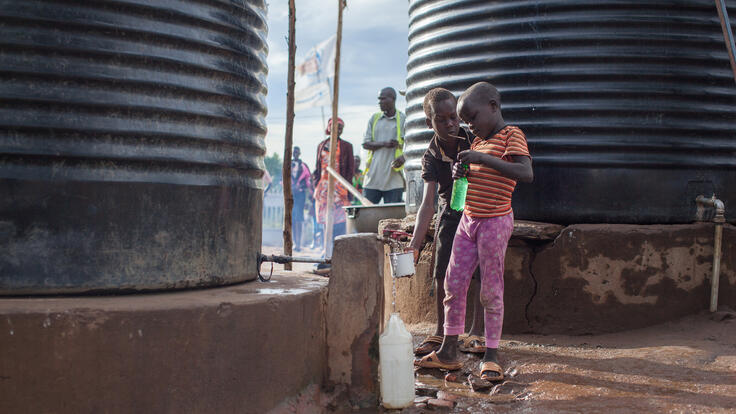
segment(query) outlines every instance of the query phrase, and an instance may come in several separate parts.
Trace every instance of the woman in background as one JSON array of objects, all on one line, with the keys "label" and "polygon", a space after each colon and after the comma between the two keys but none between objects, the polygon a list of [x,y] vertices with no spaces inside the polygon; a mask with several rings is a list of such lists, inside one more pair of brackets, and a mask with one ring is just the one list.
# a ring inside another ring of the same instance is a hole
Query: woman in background
[{"label": "woman in background", "polygon": [[[315,169],[312,175],[313,179],[316,183],[314,194],[317,221],[324,226],[327,218],[328,183],[329,175],[327,169],[330,159],[330,137],[332,125],[332,119],[330,119],[326,130],[327,138],[318,145]],[[324,257],[331,258],[334,238],[346,232],[345,224],[347,219],[345,211],[342,207],[350,205],[348,199],[348,189],[335,181],[333,220],[333,232],[331,240],[324,240]],[[342,132],[344,128],[344,122],[339,118],[337,119],[338,131],[335,159],[335,170],[350,183],[354,173],[354,160],[352,144],[340,138]],[[318,264],[314,272],[320,274],[329,274],[330,264]],[[323,234],[327,232],[323,229]]]}]

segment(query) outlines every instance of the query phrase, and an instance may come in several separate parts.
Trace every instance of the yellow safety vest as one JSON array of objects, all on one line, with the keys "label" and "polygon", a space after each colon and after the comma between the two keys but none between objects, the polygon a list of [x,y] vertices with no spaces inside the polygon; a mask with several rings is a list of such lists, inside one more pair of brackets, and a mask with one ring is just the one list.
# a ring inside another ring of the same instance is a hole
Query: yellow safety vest
[{"label": "yellow safety vest", "polygon": [[[396,126],[398,146],[395,150],[394,159],[399,158],[403,153],[404,140],[401,135],[400,116],[400,112],[396,109]],[[375,128],[378,121],[382,116],[384,112],[378,112],[374,113],[372,122],[371,131],[371,141],[375,141]],[[368,150],[368,155],[365,169],[363,174],[366,175],[370,167],[372,161],[373,155],[373,150]],[[394,171],[400,171],[403,169],[403,165],[397,168],[393,168]]]}]

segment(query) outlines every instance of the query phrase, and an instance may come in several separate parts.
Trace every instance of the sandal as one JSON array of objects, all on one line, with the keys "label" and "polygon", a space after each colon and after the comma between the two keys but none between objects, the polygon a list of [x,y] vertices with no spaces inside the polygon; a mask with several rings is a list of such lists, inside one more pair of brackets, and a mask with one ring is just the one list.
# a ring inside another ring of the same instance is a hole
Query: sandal
[{"label": "sandal", "polygon": [[[485,381],[494,382],[502,381],[504,378],[503,369],[500,365],[496,363],[491,361],[481,362],[480,373],[480,378]],[[486,373],[495,373],[499,376],[491,376]]]},{"label": "sandal", "polygon": [[463,364],[459,361],[451,362],[444,362],[439,359],[436,354],[436,351],[432,351],[431,353],[425,356],[418,360],[414,360],[414,365],[418,367],[427,368],[437,368],[447,370],[457,370],[461,368]]},{"label": "sandal", "polygon": [[474,353],[486,353],[485,338],[481,336],[471,335],[465,338],[459,345],[459,349],[463,352]]},{"label": "sandal", "polygon": [[434,351],[437,351],[440,347],[443,341],[443,336],[434,335],[429,336],[422,342],[418,345],[414,352],[418,356],[427,354]]}]

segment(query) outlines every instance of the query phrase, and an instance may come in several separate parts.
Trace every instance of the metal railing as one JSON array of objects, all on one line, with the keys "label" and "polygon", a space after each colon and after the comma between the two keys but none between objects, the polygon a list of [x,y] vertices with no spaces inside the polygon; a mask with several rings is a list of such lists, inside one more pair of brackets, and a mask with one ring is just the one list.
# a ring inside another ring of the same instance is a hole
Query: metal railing
[{"label": "metal railing", "polygon": [[264,195],[263,208],[263,213],[262,218],[263,228],[283,228],[284,212],[283,192],[279,189],[274,189],[269,191]]}]

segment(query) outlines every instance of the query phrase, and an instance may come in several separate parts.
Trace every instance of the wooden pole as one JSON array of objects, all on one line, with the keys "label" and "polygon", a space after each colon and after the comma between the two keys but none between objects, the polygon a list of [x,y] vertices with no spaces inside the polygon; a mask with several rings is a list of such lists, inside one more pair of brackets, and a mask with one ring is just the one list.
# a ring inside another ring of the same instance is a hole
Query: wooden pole
[{"label": "wooden pole", "polygon": [[731,28],[726,5],[724,0],[717,0],[715,1],[720,20],[725,43],[735,81],[736,81],[736,46]]},{"label": "wooden pole", "polygon": [[365,206],[371,206],[374,204],[362,195],[352,184],[345,179],[335,170],[328,166],[327,169],[328,173],[330,174],[344,187]]},{"label": "wooden pole", "polygon": [[[336,45],[333,91],[332,110],[332,124],[330,142],[330,160],[329,165],[331,169],[335,169],[336,154],[338,131],[338,124],[337,120],[338,116],[339,78],[339,68],[341,48],[342,22],[343,9],[345,5],[345,0],[337,0],[338,4],[338,15]],[[328,174],[327,209],[327,215],[324,233],[325,237],[324,241],[325,249],[332,240],[333,236],[334,208],[335,178],[330,174]],[[328,258],[332,257],[332,252],[325,252],[330,254]]]},{"label": "wooden pole", "polygon": [[[284,200],[284,215],[283,240],[284,256],[292,256],[292,232],[291,223],[292,219],[293,197],[291,190],[291,164],[293,140],[294,104],[295,74],[295,53],[296,49],[295,38],[295,22],[296,18],[295,5],[295,0],[289,0],[289,29],[288,42],[289,46],[287,85],[287,98],[286,121],[285,144],[282,171],[282,177]],[[292,264],[288,262],[284,264],[284,270],[292,270]]]}]

